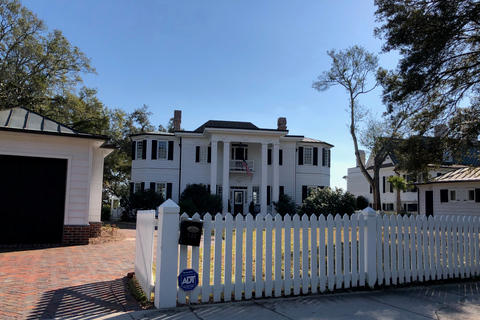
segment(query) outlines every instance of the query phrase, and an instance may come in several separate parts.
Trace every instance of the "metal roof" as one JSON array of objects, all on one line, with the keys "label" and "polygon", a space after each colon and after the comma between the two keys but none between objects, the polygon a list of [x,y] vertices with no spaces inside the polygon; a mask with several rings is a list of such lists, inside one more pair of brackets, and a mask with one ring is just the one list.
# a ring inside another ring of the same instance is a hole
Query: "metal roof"
[{"label": "metal roof", "polygon": [[453,182],[476,181],[480,181],[480,167],[465,167],[467,168],[458,169],[447,173],[437,177],[431,180],[430,183],[447,182]]},{"label": "metal roof", "polygon": [[57,135],[99,139],[105,140],[109,140],[108,136],[90,134],[77,131],[30,110],[20,107],[15,107],[15,108],[0,110],[0,130],[17,131],[41,134],[50,134]]}]

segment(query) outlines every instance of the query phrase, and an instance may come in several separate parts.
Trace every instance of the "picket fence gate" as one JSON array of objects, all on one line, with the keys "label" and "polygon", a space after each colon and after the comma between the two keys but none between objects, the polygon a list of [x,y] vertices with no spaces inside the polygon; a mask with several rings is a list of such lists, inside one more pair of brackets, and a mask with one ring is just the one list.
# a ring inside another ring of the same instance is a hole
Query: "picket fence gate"
[{"label": "picket fence gate", "polygon": [[[422,281],[469,277],[480,274],[479,237],[480,223],[478,217],[453,216],[419,217],[382,216],[368,207],[361,214],[328,216],[268,216],[259,218],[216,214],[213,218],[209,213],[203,217],[203,238],[200,247],[178,245],[179,208],[173,201],[159,206],[155,293],[155,307],[160,308],[172,307],[178,304],[239,300],[262,297],[276,297],[323,292],[342,288],[409,283],[413,281]],[[187,268],[195,269],[199,275],[199,284],[193,291],[185,292],[177,287],[177,274]],[[148,282],[141,287],[152,288]],[[188,215],[184,214],[179,219],[187,219]],[[153,235],[148,234],[149,238],[153,244]],[[140,252],[151,252],[149,247]],[[144,225],[152,226],[151,221]],[[194,219],[201,218],[195,214]]]}]

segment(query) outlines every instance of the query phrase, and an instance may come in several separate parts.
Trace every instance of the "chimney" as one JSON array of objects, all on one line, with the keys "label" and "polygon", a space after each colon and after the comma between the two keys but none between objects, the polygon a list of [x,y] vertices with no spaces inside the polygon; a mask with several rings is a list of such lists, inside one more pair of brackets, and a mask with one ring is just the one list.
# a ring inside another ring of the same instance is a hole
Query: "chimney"
[{"label": "chimney", "polygon": [[277,130],[287,130],[287,121],[285,117],[279,117],[277,123]]},{"label": "chimney", "polygon": [[[366,151],[362,150],[357,151],[359,152],[360,158],[361,163],[365,166],[365,152]],[[357,159],[356,167],[360,167],[360,164]]]},{"label": "chimney", "polygon": [[181,110],[175,110],[174,112],[173,123],[174,127],[174,131],[180,131],[181,129]]}]

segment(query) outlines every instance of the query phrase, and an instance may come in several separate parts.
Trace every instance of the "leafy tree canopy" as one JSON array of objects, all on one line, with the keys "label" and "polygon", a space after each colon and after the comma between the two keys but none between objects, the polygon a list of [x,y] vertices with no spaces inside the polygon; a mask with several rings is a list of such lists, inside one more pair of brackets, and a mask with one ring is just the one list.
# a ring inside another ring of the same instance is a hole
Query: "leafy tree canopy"
[{"label": "leafy tree canopy", "polygon": [[202,184],[188,184],[182,193],[180,197],[180,204],[179,202],[181,213],[185,212],[191,216],[196,213],[198,213],[202,216],[208,212],[213,216],[217,213],[222,211],[222,200],[220,196],[211,194],[207,187]]},{"label": "leafy tree canopy", "polygon": [[480,105],[479,101],[480,83],[480,29],[478,25],[480,21],[480,2],[472,0],[375,0],[375,4],[378,8],[375,14],[382,26],[375,30],[376,36],[384,40],[384,51],[398,50],[402,56],[396,74],[385,83],[384,99],[389,105],[391,114],[397,113],[396,106],[406,103],[411,104],[415,114],[411,119],[410,125],[417,133],[424,134],[436,125],[444,123],[449,125],[447,134],[458,143],[459,139],[467,143],[477,139],[480,132]]}]

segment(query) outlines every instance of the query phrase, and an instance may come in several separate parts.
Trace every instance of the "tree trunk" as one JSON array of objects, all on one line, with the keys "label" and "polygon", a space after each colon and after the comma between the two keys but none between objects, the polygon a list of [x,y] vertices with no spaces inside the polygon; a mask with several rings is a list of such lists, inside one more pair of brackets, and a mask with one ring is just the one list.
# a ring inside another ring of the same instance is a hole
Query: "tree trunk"
[{"label": "tree trunk", "polygon": [[401,190],[399,189],[397,189],[397,215],[401,215],[401,204],[402,206],[401,199]]}]

